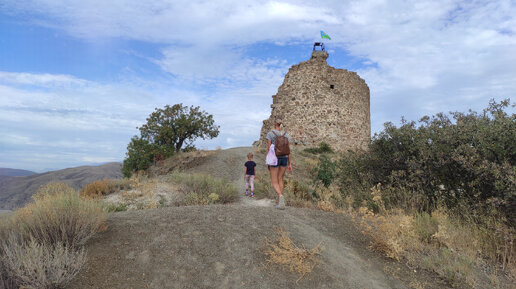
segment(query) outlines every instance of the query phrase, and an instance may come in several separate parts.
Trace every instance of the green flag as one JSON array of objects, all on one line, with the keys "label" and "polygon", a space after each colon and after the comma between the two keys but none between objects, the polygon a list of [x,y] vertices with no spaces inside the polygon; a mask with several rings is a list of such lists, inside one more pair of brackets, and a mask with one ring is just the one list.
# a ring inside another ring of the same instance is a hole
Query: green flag
[{"label": "green flag", "polygon": [[331,40],[331,37],[329,35],[322,31],[320,31],[321,35],[322,40],[323,39],[326,39]]}]

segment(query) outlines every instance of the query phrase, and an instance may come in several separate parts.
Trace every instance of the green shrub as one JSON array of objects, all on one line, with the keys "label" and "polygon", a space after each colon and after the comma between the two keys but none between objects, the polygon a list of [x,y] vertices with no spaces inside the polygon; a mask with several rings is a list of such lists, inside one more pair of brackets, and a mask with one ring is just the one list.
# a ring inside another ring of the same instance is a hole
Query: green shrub
[{"label": "green shrub", "polygon": [[332,161],[331,161],[329,157],[325,155],[321,155],[319,158],[319,162],[317,166],[312,170],[314,180],[315,182],[320,181],[327,189],[329,186],[333,181],[336,175],[336,163]]},{"label": "green shrub", "polygon": [[467,278],[471,273],[473,266],[473,262],[466,256],[461,256],[460,254],[456,254],[449,249],[445,248],[441,248],[438,254],[426,257],[424,257],[422,261],[425,267],[430,269],[434,271],[445,278],[450,284],[466,284],[471,283]]},{"label": "green shrub", "polygon": [[128,208],[128,204],[122,203],[115,204],[111,203],[106,205],[105,206],[105,211],[108,212],[118,212],[127,211]]},{"label": "green shrub", "polygon": [[314,154],[332,153],[334,152],[330,145],[325,142],[321,142],[318,147],[307,148],[303,150],[306,152]]},{"label": "green shrub", "polygon": [[134,136],[131,140],[127,147],[126,157],[123,162],[122,171],[123,175],[128,178],[134,173],[138,171],[146,170],[148,168],[154,163],[156,159],[163,159],[171,156],[175,153],[174,148],[167,146],[152,143],[147,139],[140,137]]},{"label": "green shrub", "polygon": [[509,115],[505,111],[509,105],[509,100],[498,103],[492,101],[482,114],[474,112],[463,113],[455,112],[448,115],[441,113],[431,117],[426,116],[421,119],[418,126],[414,121],[408,122],[403,119],[401,126],[397,127],[391,123],[386,123],[384,130],[374,136],[368,152],[359,156],[355,154],[345,154],[339,164],[339,182],[344,194],[350,194],[348,186],[353,189],[381,183],[386,193],[384,197],[386,206],[401,207],[416,211],[430,212],[441,204],[458,215],[466,214],[481,216],[493,207],[504,213],[509,223],[516,224],[516,217],[513,208],[516,204],[516,114]]},{"label": "green shrub", "polygon": [[437,220],[427,213],[424,212],[415,216],[413,226],[415,231],[417,235],[420,240],[429,243],[433,235],[438,232],[438,226],[439,224]]},{"label": "green shrub", "polygon": [[357,208],[364,203],[372,203],[371,193],[369,193],[370,189],[375,185],[372,172],[371,171],[371,155],[367,153],[361,152],[347,151],[349,152],[342,153],[340,159],[337,163],[337,173],[336,182],[339,187],[343,199],[350,198],[353,202],[351,205],[355,208]]},{"label": "green shrub", "polygon": [[[184,192],[183,204],[180,200],[178,205],[192,205],[196,204],[203,205],[215,203],[219,203],[223,204],[235,201],[238,195],[238,192],[235,186],[231,183],[224,179],[215,178],[209,175],[199,174],[186,174],[177,172],[173,172],[169,177],[170,181],[183,185],[182,191]],[[213,197],[217,194],[218,198]]]}]

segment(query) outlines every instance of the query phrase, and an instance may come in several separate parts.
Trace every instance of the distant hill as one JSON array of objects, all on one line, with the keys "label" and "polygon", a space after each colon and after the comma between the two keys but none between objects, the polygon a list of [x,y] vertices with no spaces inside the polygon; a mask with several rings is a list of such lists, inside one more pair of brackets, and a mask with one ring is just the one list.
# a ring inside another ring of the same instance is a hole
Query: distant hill
[{"label": "distant hill", "polygon": [[109,163],[101,166],[83,166],[54,171],[38,174],[33,174],[28,176],[8,177],[0,177],[0,209],[6,209],[11,210],[21,207],[31,200],[31,196],[42,186],[50,182],[63,182],[68,184],[76,189],[80,189],[87,184],[97,180],[108,178],[114,179],[122,177],[121,168],[121,163]]},{"label": "distant hill", "polygon": [[4,168],[0,168],[0,176],[26,176],[36,174],[36,173],[31,171],[18,169]]}]

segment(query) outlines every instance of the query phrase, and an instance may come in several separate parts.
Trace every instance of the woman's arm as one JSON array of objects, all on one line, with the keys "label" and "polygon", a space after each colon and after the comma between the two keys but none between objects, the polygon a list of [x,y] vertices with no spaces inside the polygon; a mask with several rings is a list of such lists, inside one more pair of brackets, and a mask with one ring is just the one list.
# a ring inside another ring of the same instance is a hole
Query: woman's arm
[{"label": "woman's arm", "polygon": [[288,171],[291,172],[292,172],[292,153],[288,154]]},{"label": "woman's arm", "polygon": [[267,140],[268,146],[267,151],[267,155],[269,153],[270,147],[272,143],[271,140]]}]

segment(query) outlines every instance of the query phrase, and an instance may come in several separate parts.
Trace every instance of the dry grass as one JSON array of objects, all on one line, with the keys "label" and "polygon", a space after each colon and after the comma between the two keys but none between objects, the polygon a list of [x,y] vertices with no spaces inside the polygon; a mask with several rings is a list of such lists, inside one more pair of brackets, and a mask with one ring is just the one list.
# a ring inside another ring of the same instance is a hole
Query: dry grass
[{"label": "dry grass", "polygon": [[99,180],[92,183],[86,185],[81,192],[81,196],[85,197],[89,197],[93,198],[102,197],[103,195],[107,195],[110,191],[110,181],[106,179],[102,180]]},{"label": "dry grass", "polygon": [[20,243],[19,241],[11,240],[3,243],[4,257],[4,264],[8,269],[9,275],[20,288],[41,289],[63,288],[68,284],[79,271],[85,263],[86,259],[84,249],[76,250],[66,247],[59,243],[54,246],[47,244],[42,244],[32,239],[28,244]]},{"label": "dry grass", "polygon": [[261,199],[266,198],[271,199],[275,199],[277,194],[275,192],[271,184],[271,181],[269,171],[265,169],[266,170],[258,170],[257,168],[256,173],[255,181],[254,185],[255,189],[254,193],[256,199]]},{"label": "dry grass", "polygon": [[322,249],[320,243],[311,249],[307,249],[303,246],[299,247],[294,244],[287,233],[281,228],[278,231],[278,235],[276,239],[272,241],[265,237],[265,247],[264,252],[266,256],[266,260],[269,265],[275,264],[283,266],[288,268],[290,272],[295,272],[299,274],[298,281],[311,272],[318,263],[320,263],[319,257]]},{"label": "dry grass", "polygon": [[76,248],[85,244],[86,241],[97,232],[104,228],[105,214],[100,204],[93,200],[81,198],[74,189],[63,183],[50,183],[39,190],[37,194],[33,196],[34,202],[27,205],[23,208],[15,211],[11,219],[13,223],[13,227],[24,236],[26,240],[33,238],[42,243],[54,244],[61,243],[70,248]]},{"label": "dry grass", "polygon": [[209,175],[199,174],[189,174],[174,172],[168,176],[169,181],[181,185],[180,191],[182,192],[182,198],[176,201],[176,205],[206,205],[219,203],[224,204],[234,202],[238,196],[237,188],[231,183],[224,179],[215,178]]},{"label": "dry grass", "polygon": [[6,288],[61,288],[75,276],[84,262],[84,255],[82,248],[86,241],[97,232],[104,229],[105,214],[100,204],[96,201],[80,197],[74,189],[63,183],[51,183],[41,188],[33,197],[34,202],[0,220],[0,237],[2,241],[0,245],[0,285]]},{"label": "dry grass", "polygon": [[80,194],[84,197],[94,198],[98,198],[124,189],[128,189],[132,187],[134,183],[135,179],[122,179],[118,180],[108,179],[102,179],[104,180],[99,180],[86,185],[82,190]]},{"label": "dry grass", "polygon": [[172,172],[176,170],[183,171],[195,167],[204,162],[207,157],[216,153],[216,151],[195,150],[197,151],[184,152],[176,153],[171,157],[164,160],[160,165],[152,166],[147,170],[148,176],[154,177],[160,175],[165,175]]},{"label": "dry grass", "polygon": [[353,213],[353,219],[359,223],[363,233],[371,238],[370,247],[388,257],[399,261],[403,260],[411,266],[430,270],[435,272],[454,286],[467,286],[473,288],[510,288],[501,272],[510,275],[509,279],[515,280],[514,274],[516,266],[514,258],[516,251],[514,230],[504,225],[503,219],[494,219],[486,216],[484,222],[490,224],[488,228],[471,221],[459,220],[442,209],[436,211],[431,215],[425,213],[409,214],[401,210],[386,210],[382,200],[380,187],[376,186],[371,191],[372,198],[380,212],[375,213],[366,207],[361,207]]}]

